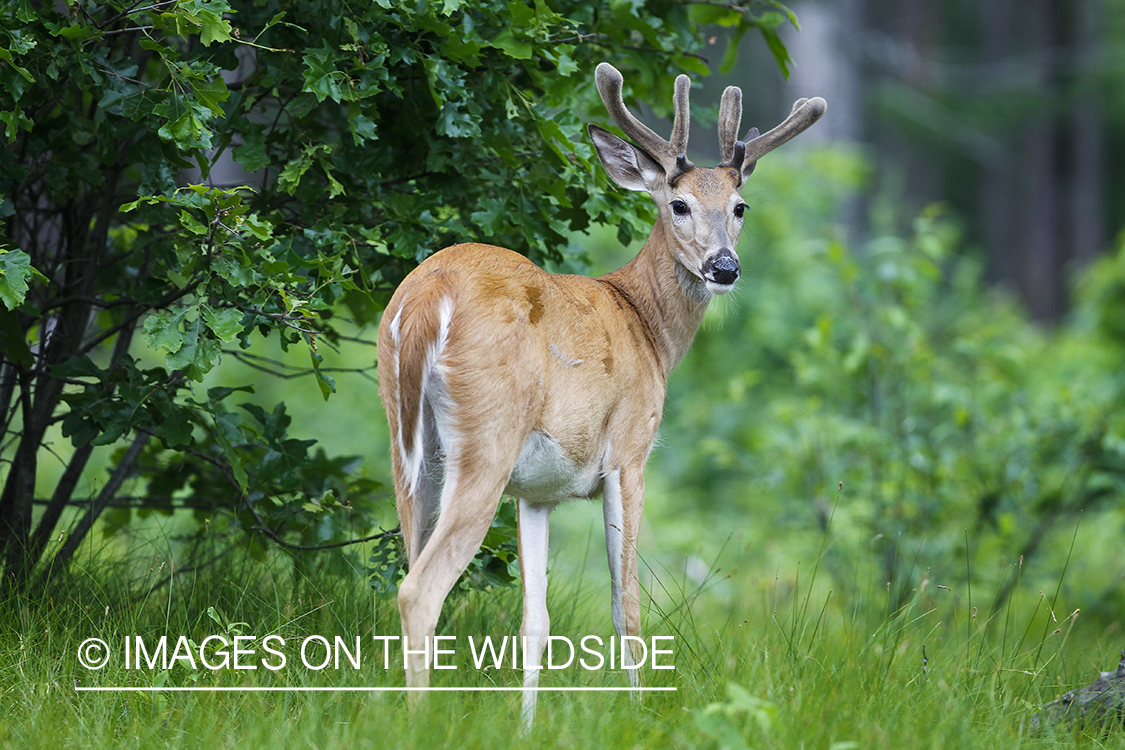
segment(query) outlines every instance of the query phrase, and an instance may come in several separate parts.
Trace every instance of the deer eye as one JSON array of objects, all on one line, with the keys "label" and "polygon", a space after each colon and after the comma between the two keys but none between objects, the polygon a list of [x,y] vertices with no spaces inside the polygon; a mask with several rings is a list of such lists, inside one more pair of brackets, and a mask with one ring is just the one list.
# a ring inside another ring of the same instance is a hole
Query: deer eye
[{"label": "deer eye", "polygon": [[682,216],[689,214],[690,212],[689,208],[685,202],[677,199],[672,201],[670,204],[674,214]]},{"label": "deer eye", "polygon": [[747,207],[745,203],[740,203],[734,207],[734,213],[737,218],[743,218],[745,211]]}]

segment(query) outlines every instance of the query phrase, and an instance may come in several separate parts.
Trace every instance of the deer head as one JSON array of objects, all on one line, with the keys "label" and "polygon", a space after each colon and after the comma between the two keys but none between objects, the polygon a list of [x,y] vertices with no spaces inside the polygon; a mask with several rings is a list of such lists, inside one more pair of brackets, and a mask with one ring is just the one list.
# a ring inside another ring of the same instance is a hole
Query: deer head
[{"label": "deer head", "polygon": [[593,124],[587,127],[600,159],[612,180],[624,189],[648,192],[656,202],[660,215],[658,221],[686,288],[698,299],[728,292],[741,274],[736,248],[746,207],[739,193],[745,180],[753,171],[759,158],[805,130],[824,114],[827,104],[820,98],[797,100],[788,119],[763,136],[753,127],[741,141],[737,138],[741,117],[741,89],[731,86],[724,91],[720,107],[718,131],[722,161],[716,168],[698,168],[686,156],[688,136],[690,79],[682,74],[676,79],[674,93],[674,121],[670,140],[664,140],[637,119],[625,106],[622,95],[623,76],[612,65],[602,62],[595,71],[595,81],[603,102],[613,119],[633,142],[626,141]]}]

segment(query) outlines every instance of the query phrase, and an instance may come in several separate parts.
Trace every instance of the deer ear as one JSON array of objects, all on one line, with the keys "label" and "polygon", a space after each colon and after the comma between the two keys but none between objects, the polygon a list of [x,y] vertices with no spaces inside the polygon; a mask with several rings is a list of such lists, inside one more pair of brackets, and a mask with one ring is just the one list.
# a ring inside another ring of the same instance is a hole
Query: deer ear
[{"label": "deer ear", "polygon": [[644,151],[600,127],[590,124],[588,131],[599,157],[609,176],[616,184],[627,190],[650,192],[657,181],[665,177],[664,170]]}]

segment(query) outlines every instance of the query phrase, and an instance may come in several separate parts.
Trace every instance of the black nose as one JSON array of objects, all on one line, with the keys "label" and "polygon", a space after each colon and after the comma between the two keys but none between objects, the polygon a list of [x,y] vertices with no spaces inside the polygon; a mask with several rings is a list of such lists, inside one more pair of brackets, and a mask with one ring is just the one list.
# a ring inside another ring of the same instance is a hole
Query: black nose
[{"label": "black nose", "polygon": [[705,262],[703,272],[706,279],[720,285],[729,286],[739,279],[740,271],[739,262],[729,250],[723,249],[717,254],[711,257]]}]

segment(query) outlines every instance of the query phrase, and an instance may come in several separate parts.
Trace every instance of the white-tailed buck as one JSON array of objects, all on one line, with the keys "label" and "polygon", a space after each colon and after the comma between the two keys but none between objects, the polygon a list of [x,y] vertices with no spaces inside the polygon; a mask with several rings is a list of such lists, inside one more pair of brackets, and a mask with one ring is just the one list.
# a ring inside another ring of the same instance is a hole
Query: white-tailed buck
[{"label": "white-tailed buck", "polygon": [[[680,75],[675,82],[672,139],[666,142],[641,123],[623,105],[621,73],[605,62],[596,67],[595,81],[608,112],[633,143],[591,124],[588,132],[611,179],[624,189],[651,193],[660,214],[641,253],[625,267],[599,278],[549,274],[515,251],[481,244],[459,244],[434,253],[402,282],[385,311],[378,335],[379,392],[389,421],[397,508],[410,568],[398,592],[403,633],[410,650],[407,685],[427,686],[431,642],[444,600],[481,545],[503,494],[518,498],[518,539],[523,588],[524,663],[538,665],[550,629],[546,601],[549,515],[562,500],[602,496],[612,593],[612,621],[618,636],[639,635],[640,615],[636,547],[643,503],[644,468],[661,420],[668,375],[687,351],[712,296],[728,292],[741,274],[736,248],[745,208],[739,191],[760,157],[805,130],[826,111],[823,99],[799,100],[784,123],[762,136],[754,129],[738,141],[742,93],[734,86],[724,90],[717,124],[723,162],[716,168],[697,168],[686,158],[690,80]],[[538,668],[524,671],[524,720],[530,723],[535,709]],[[626,647],[622,663],[637,664]],[[640,670],[629,670],[635,686]]]}]

